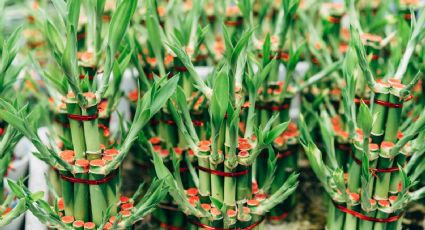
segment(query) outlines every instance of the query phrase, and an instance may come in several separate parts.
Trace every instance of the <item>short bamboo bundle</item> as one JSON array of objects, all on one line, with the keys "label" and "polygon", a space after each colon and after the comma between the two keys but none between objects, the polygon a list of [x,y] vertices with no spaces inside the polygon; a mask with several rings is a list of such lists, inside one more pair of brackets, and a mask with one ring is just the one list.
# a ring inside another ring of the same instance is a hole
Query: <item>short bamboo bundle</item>
[{"label": "short bamboo bundle", "polygon": [[[302,143],[313,169],[330,197],[327,225],[328,229],[400,229],[405,207],[408,203],[422,198],[424,187],[412,192],[412,187],[423,171],[422,167],[423,163],[422,159],[423,131],[425,115],[422,111],[417,120],[406,125],[401,136],[399,131],[403,106],[408,99],[412,88],[418,80],[419,74],[410,82],[403,84],[407,66],[414,47],[418,41],[419,31],[425,19],[424,12],[420,12],[418,21],[414,25],[406,50],[393,77],[375,82],[372,69],[367,60],[364,47],[360,41],[360,37],[355,26],[351,33],[351,49],[355,49],[359,63],[368,84],[373,91],[374,99],[369,101],[371,109],[362,101],[357,113],[353,102],[355,98],[356,81],[353,75],[354,67],[353,63],[354,50],[348,52],[345,61],[345,75],[347,87],[343,91],[344,99],[343,104],[345,113],[344,118],[349,133],[345,135],[352,146],[347,150],[350,154],[348,164],[344,166],[337,158],[335,150],[335,133],[342,130],[335,130],[337,122],[332,123],[326,112],[322,111],[319,121],[327,159],[326,164],[321,157],[321,152],[315,145],[303,120],[301,122]],[[348,171],[344,176],[345,167]],[[352,23],[356,19],[351,17]]]}]

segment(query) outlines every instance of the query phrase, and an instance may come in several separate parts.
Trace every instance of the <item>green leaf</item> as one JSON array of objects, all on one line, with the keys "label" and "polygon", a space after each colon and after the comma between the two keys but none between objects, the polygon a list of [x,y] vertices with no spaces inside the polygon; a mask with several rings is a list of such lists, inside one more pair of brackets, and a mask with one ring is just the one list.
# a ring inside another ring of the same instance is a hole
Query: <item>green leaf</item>
[{"label": "green leaf", "polygon": [[357,117],[357,123],[360,129],[362,129],[365,136],[365,137],[369,137],[371,132],[373,120],[372,119],[372,114],[367,105],[362,101],[361,102],[359,110],[359,113]]},{"label": "green leaf", "polygon": [[265,144],[270,144],[286,130],[289,124],[289,121],[282,123],[276,126],[266,134],[264,141]]}]

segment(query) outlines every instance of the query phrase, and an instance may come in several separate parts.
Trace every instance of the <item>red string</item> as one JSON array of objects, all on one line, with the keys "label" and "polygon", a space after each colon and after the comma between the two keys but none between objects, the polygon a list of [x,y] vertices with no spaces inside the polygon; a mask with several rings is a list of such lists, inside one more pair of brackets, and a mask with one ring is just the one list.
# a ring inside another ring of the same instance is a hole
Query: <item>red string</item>
[{"label": "red string", "polygon": [[351,151],[352,150],[350,146],[345,144],[340,144],[338,145],[338,149],[339,149],[343,151]]},{"label": "red string", "polygon": [[372,54],[372,60],[378,60],[379,59],[379,55],[375,54]]},{"label": "red string", "polygon": [[[377,176],[376,173],[389,173],[399,171],[399,168],[397,167],[393,167],[389,168],[382,169],[374,168],[369,168],[369,170],[372,174],[372,175],[376,177]],[[359,165],[363,164],[362,163],[362,161],[360,159],[356,158],[353,152],[350,152],[350,154],[353,160]]]},{"label": "red string", "polygon": [[179,172],[185,172],[189,170],[187,167],[180,167],[179,170]]},{"label": "red string", "polygon": [[115,176],[116,172],[112,172],[107,176],[103,178],[95,180],[90,180],[86,179],[76,178],[71,176],[67,176],[60,173],[59,173],[61,178],[67,181],[74,183],[86,184],[91,185],[98,185],[106,183],[112,180]]},{"label": "red string", "polygon": [[289,212],[285,212],[280,215],[278,216],[269,216],[268,219],[271,220],[282,220],[286,218],[289,214]]},{"label": "red string", "polygon": [[178,207],[178,206],[171,204],[163,203],[162,203],[158,204],[158,206],[159,208],[168,210],[173,211],[180,211]]},{"label": "red string", "polygon": [[178,227],[165,223],[164,223],[160,221],[159,220],[160,227],[163,228],[170,230],[186,230],[186,228],[182,228]]},{"label": "red string", "polygon": [[162,122],[168,125],[175,125],[176,123],[172,120],[162,120]]},{"label": "red string", "polygon": [[71,119],[79,121],[89,121],[94,120],[98,118],[98,113],[97,113],[93,115],[80,115],[72,114],[68,114],[68,118]]},{"label": "red string", "polygon": [[86,37],[86,33],[84,32],[85,33],[81,33],[77,34],[77,40],[79,41],[85,38]]},{"label": "red string", "polygon": [[200,127],[204,126],[204,122],[203,121],[195,120],[192,122],[194,126]]},{"label": "red string", "polygon": [[370,217],[356,211],[350,209],[346,207],[339,205],[334,202],[333,202],[335,207],[342,211],[343,212],[351,215],[359,219],[369,221],[371,222],[388,223],[396,221],[401,218],[402,214],[385,218],[378,218]]},{"label": "red string", "polygon": [[293,154],[294,153],[290,150],[288,150],[282,153],[278,153],[276,157],[279,159],[287,157]]},{"label": "red string", "polygon": [[251,230],[258,226],[264,219],[265,218],[263,218],[257,222],[256,222],[249,226],[245,228],[222,228],[210,226],[205,224],[201,223],[189,218],[189,222],[203,229],[212,230]]},{"label": "red string", "polygon": [[187,72],[188,71],[186,67],[184,66],[174,66],[174,69],[179,72]]},{"label": "red string", "polygon": [[229,26],[234,27],[242,25],[243,21],[242,19],[239,19],[235,21],[232,21],[228,20],[230,21],[225,21],[225,25]]},{"label": "red string", "polygon": [[212,174],[224,177],[233,177],[240,176],[248,174],[248,170],[244,170],[236,172],[224,172],[207,168],[201,166],[197,166],[198,169],[202,171],[207,172],[211,174]]},{"label": "red string", "polygon": [[370,101],[366,99],[362,99],[356,98],[354,100],[355,104],[360,104],[361,100],[363,100],[363,102],[367,105],[371,104],[370,103]]},{"label": "red string", "polygon": [[277,106],[278,105],[270,105],[264,104],[266,105],[258,105],[254,106],[258,109],[263,110],[275,111],[279,111],[284,110],[289,108],[289,104],[285,104]]},{"label": "red string", "polygon": [[336,24],[340,23],[341,19],[336,17],[330,16],[328,16],[327,19],[328,21],[334,24]]},{"label": "red string", "polygon": [[[80,74],[79,78],[81,79],[79,80],[83,80],[85,77],[85,75],[84,74]],[[94,76],[90,76],[90,74],[88,77],[91,82],[94,78]]]}]

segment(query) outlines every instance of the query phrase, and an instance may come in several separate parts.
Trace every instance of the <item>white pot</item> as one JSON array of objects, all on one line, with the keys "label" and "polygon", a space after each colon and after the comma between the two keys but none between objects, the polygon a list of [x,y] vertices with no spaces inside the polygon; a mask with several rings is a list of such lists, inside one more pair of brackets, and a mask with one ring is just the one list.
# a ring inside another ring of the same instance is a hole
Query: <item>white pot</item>
[{"label": "white pot", "polygon": [[15,159],[11,161],[9,170],[8,171],[7,177],[15,181],[16,181],[26,176],[28,171],[29,157],[31,153],[30,149],[32,145],[30,141],[26,138],[22,138],[17,144],[14,150],[14,155]]}]

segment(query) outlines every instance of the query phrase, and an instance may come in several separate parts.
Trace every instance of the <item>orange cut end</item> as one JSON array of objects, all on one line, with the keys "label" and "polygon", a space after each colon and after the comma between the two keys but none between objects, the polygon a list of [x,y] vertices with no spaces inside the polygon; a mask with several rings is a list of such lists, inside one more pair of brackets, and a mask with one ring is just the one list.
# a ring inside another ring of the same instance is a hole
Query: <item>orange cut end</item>
[{"label": "orange cut end", "polygon": [[117,153],[119,153],[117,149],[113,148],[112,149],[108,149],[104,150],[104,155],[112,156],[117,155],[119,154]]},{"label": "orange cut end", "polygon": [[64,222],[66,224],[70,224],[74,222],[74,217],[72,216],[64,216],[61,218],[62,222]]},{"label": "orange cut end", "polygon": [[73,227],[78,228],[80,228],[84,226],[84,221],[80,220],[77,220],[73,222]]},{"label": "orange cut end", "polygon": [[108,224],[107,222],[104,226],[104,229],[107,230],[112,229],[113,224],[112,226],[112,224],[108,222]]},{"label": "orange cut end", "polygon": [[247,151],[239,151],[238,155],[241,157],[245,157],[249,156],[249,152]]},{"label": "orange cut end", "polygon": [[252,200],[248,200],[247,203],[249,206],[257,206],[261,203],[259,201],[255,199],[250,199]]},{"label": "orange cut end", "polygon": [[174,147],[176,148],[173,148],[174,152],[178,155],[182,155],[183,153],[183,149],[178,147]]},{"label": "orange cut end", "polygon": [[187,195],[190,196],[195,196],[199,193],[198,192],[197,188],[190,188],[186,190]]},{"label": "orange cut end", "polygon": [[133,208],[133,204],[129,203],[126,203],[121,205],[121,210],[131,210]]},{"label": "orange cut end", "polygon": [[93,99],[97,97],[96,96],[93,92],[87,92],[82,94],[87,98]]},{"label": "orange cut end", "polygon": [[370,150],[374,151],[379,150],[379,146],[378,145],[374,143],[370,143],[369,146]]},{"label": "orange cut end", "polygon": [[249,210],[251,209],[247,207],[243,207],[243,213],[248,214],[249,214],[251,210]]},{"label": "orange cut end", "polygon": [[128,203],[130,200],[130,198],[126,196],[121,196],[120,198],[120,202],[123,203]]},{"label": "orange cut end", "polygon": [[371,199],[370,200],[370,204],[372,205],[376,205],[377,202],[375,201],[377,200]]},{"label": "orange cut end", "polygon": [[236,211],[232,209],[228,209],[227,212],[228,217],[236,217],[237,212]]},{"label": "orange cut end", "polygon": [[160,144],[161,140],[159,137],[153,137],[149,139],[149,142],[154,145],[159,144]]},{"label": "orange cut end", "polygon": [[90,162],[90,166],[96,166],[101,167],[105,165],[105,161],[101,159],[97,159],[95,160],[91,160]]},{"label": "orange cut end", "polygon": [[388,200],[381,200],[377,203],[381,206],[384,207],[388,207],[390,204]]},{"label": "orange cut end", "polygon": [[355,201],[359,201],[360,199],[360,195],[357,193],[350,193],[351,200],[352,199]]},{"label": "orange cut end", "polygon": [[207,211],[211,210],[211,205],[209,204],[203,203],[202,205],[201,203],[201,207],[205,210]]},{"label": "orange cut end", "polygon": [[390,148],[394,146],[395,144],[392,142],[387,141],[383,141],[381,144],[381,148]]},{"label": "orange cut end", "polygon": [[94,229],[95,228],[95,224],[92,222],[87,222],[84,224],[84,228],[87,229]]},{"label": "orange cut end", "polygon": [[199,151],[203,152],[207,152],[210,151],[210,147],[206,145],[202,145],[199,147]]},{"label": "orange cut end", "polygon": [[75,154],[74,151],[70,150],[65,150],[61,152],[60,155],[62,158],[65,157],[72,156],[73,158]]},{"label": "orange cut end", "polygon": [[211,145],[211,141],[207,140],[203,140],[199,142],[199,145],[202,146],[210,146]]},{"label": "orange cut end", "polygon": [[120,211],[120,213],[123,217],[127,217],[131,216],[131,211],[129,210],[124,210]]},{"label": "orange cut end", "polygon": [[217,216],[221,215],[221,211],[218,209],[213,207],[213,209],[212,207],[210,211],[213,216]]},{"label": "orange cut end", "polygon": [[89,161],[85,159],[79,159],[75,161],[75,165],[78,166],[83,167],[85,168],[89,166]]}]

